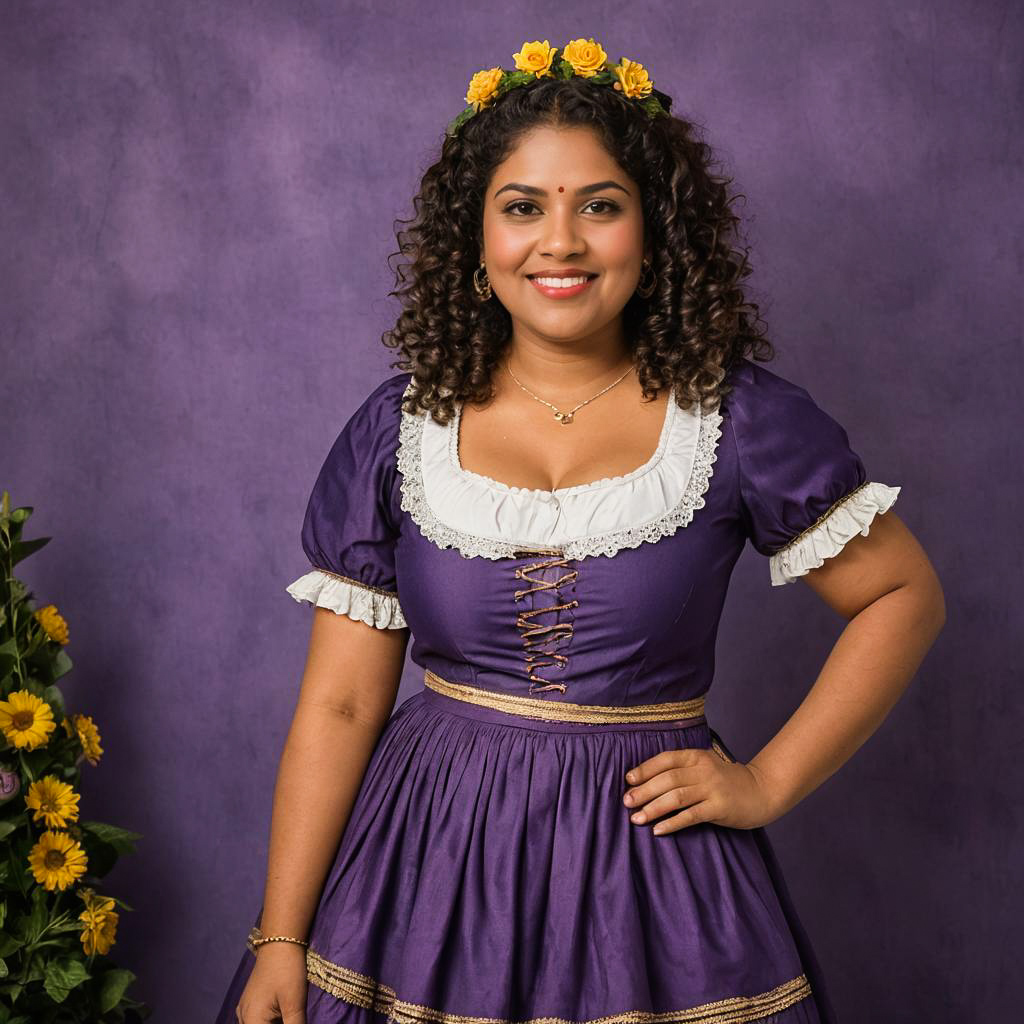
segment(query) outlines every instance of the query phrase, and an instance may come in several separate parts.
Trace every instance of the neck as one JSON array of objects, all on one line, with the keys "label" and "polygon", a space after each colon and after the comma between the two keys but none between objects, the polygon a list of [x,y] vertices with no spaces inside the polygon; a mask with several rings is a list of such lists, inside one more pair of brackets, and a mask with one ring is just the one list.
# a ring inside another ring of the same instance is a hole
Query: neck
[{"label": "neck", "polygon": [[582,397],[614,381],[630,367],[632,356],[620,331],[612,333],[596,335],[567,342],[555,339],[546,339],[530,333],[515,333],[499,362],[500,374],[505,378],[498,386],[516,385],[508,373],[508,369],[528,388],[544,392],[546,396]]}]

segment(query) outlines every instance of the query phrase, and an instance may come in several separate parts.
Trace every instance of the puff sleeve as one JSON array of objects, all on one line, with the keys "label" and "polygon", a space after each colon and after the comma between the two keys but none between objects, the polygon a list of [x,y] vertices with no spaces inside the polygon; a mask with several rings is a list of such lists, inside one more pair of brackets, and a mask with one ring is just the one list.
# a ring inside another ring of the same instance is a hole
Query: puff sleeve
[{"label": "puff sleeve", "polygon": [[807,390],[746,359],[742,361],[736,388],[728,398],[737,453],[741,512],[752,547],[769,558],[771,586],[788,584],[839,553],[854,535],[867,535],[875,515],[885,513],[895,501],[901,488],[869,480],[861,459],[851,448],[846,430],[815,402]]},{"label": "puff sleeve", "polygon": [[301,532],[301,546],[312,568],[286,588],[293,599],[336,612],[378,628],[403,629],[407,624],[398,599],[395,554],[398,531],[390,511],[389,495],[397,426],[388,415],[388,404],[384,399],[387,382],[366,399],[346,423],[331,448],[316,479],[307,504]]}]

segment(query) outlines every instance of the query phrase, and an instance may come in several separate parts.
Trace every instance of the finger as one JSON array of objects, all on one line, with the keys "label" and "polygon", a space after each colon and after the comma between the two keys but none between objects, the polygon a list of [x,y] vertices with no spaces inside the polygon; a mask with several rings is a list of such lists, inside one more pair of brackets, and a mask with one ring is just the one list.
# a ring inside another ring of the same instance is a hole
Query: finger
[{"label": "finger", "polygon": [[670,768],[681,767],[698,763],[700,759],[700,754],[705,753],[702,748],[681,748],[664,750],[641,762],[625,773],[626,781],[632,785],[645,782],[654,776]]},{"label": "finger", "polygon": [[657,835],[661,835],[678,831],[689,826],[711,821],[710,812],[707,801],[703,801],[689,807],[677,814],[656,823],[652,828],[652,832]]},{"label": "finger", "polygon": [[623,794],[623,802],[628,806],[638,808],[675,787],[695,782],[684,769],[672,768],[663,771],[653,777],[645,783],[631,787]]},{"label": "finger", "polygon": [[632,814],[630,820],[638,824],[644,824],[671,812],[687,807],[704,799],[704,794],[701,787],[696,784],[674,786],[649,801]]},{"label": "finger", "polygon": [[674,787],[706,782],[709,777],[707,773],[709,768],[719,768],[718,764],[713,764],[717,759],[710,751],[694,748],[675,751],[678,756],[673,762],[672,766],[652,777],[644,783],[631,786],[623,795],[623,803],[629,807],[638,807]]}]

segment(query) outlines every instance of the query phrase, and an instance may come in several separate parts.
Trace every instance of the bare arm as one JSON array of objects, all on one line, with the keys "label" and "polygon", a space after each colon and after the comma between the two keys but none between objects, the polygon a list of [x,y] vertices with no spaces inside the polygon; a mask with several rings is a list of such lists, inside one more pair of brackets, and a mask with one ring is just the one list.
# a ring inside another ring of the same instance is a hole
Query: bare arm
[{"label": "bare arm", "polygon": [[[410,629],[380,629],[321,607],[314,607],[309,650],[293,719],[283,749],[274,792],[267,875],[260,929],[265,933],[306,939],[320,894],[375,744],[393,709],[403,665]],[[259,953],[286,945],[296,951],[294,944],[272,943],[259,947]]]},{"label": "bare arm", "polygon": [[857,536],[847,542],[843,552],[801,577],[833,610],[849,620],[808,694],[784,726],[748,764],[775,803],[771,821],[781,816],[838,770],[875,731],[903,693],[944,624],[946,615],[943,591],[929,559],[907,526],[891,511],[873,518],[868,536]]}]

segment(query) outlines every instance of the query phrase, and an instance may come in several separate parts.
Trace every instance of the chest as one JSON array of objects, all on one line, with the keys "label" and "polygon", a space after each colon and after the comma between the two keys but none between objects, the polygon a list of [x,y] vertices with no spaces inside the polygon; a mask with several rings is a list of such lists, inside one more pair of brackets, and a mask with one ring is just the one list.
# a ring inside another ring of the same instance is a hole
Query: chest
[{"label": "chest", "polygon": [[539,643],[560,650],[571,640],[575,654],[601,651],[613,636],[624,657],[648,649],[679,653],[680,645],[712,634],[733,565],[744,543],[736,510],[736,472],[731,447],[722,445],[722,416],[715,410],[683,410],[674,402],[666,407],[655,451],[633,469],[598,480],[551,489],[520,486],[467,469],[458,459],[457,419],[442,426],[428,416],[402,413],[393,508],[401,529],[396,555],[403,610],[421,644],[433,638],[453,660],[480,664],[496,646],[505,651],[510,664]]},{"label": "chest", "polygon": [[650,465],[661,450],[673,418],[668,405],[671,395],[665,391],[652,401],[638,403],[629,399],[601,407],[577,409],[569,422],[561,422],[551,410],[527,400],[483,407],[459,405],[451,428],[454,468],[487,480],[504,482],[527,490],[554,493],[600,481],[624,477],[638,467]]}]

